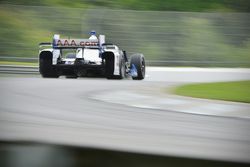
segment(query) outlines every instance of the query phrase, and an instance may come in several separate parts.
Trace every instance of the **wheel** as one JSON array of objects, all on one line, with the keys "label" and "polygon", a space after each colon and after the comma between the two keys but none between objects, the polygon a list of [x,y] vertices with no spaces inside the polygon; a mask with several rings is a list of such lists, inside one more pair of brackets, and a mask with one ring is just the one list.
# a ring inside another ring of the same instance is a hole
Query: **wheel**
[{"label": "wheel", "polygon": [[47,78],[57,78],[59,77],[59,73],[58,75],[56,68],[52,65],[52,56],[51,52],[43,52],[40,54],[39,65],[39,70],[42,76],[42,77]]},{"label": "wheel", "polygon": [[114,69],[114,60],[112,59],[106,59],[106,78],[109,79],[121,79],[125,78],[126,74],[126,71],[125,62],[124,58],[121,58],[120,60],[119,73],[121,74],[117,75],[113,75]]},{"label": "wheel", "polygon": [[114,71],[114,60],[113,56],[111,57],[107,57],[105,60],[105,75],[107,79],[113,79],[114,77],[113,73]]},{"label": "wheel", "polygon": [[132,77],[133,80],[141,80],[145,78],[145,69],[146,71],[145,64],[145,59],[143,55],[141,54],[135,54],[131,56],[130,62],[130,66],[131,68],[132,64],[136,67],[137,72],[137,76],[136,77]]},{"label": "wheel", "polygon": [[119,67],[120,75],[119,74],[118,79],[122,79],[125,78],[126,74],[125,60],[122,58],[120,61],[120,69]]}]

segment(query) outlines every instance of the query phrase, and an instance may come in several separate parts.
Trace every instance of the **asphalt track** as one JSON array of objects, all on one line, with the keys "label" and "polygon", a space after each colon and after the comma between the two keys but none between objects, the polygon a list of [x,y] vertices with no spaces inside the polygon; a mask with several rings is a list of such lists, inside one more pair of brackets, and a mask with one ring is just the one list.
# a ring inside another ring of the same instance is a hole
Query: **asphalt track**
[{"label": "asphalt track", "polygon": [[190,69],[188,74],[182,71],[160,70],[156,68],[150,70],[147,74],[147,78],[143,81],[134,81],[129,79],[123,80],[107,80],[103,78],[90,78],[66,79],[62,77],[58,79],[44,79],[36,76],[0,77],[0,84],[1,91],[0,104],[0,139],[7,141],[32,141],[44,143],[53,143],[58,144],[98,148],[161,155],[217,160],[233,162],[250,162],[250,119],[199,115],[187,113],[181,113],[167,110],[147,109],[133,107],[99,101],[90,98],[93,94],[97,94],[104,91],[132,91],[136,89],[146,90],[159,87],[168,86],[189,82],[201,82],[231,80],[249,79],[249,72],[241,69],[237,72],[228,70],[203,71],[195,72]]}]

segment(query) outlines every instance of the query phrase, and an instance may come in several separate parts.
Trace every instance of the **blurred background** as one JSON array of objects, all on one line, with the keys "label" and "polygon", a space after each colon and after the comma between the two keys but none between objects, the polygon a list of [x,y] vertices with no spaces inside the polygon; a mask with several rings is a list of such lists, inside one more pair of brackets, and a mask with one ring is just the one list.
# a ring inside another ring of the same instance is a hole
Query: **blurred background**
[{"label": "blurred background", "polygon": [[[173,113],[177,110],[186,111],[200,111],[211,110],[215,113],[228,113],[224,110],[236,115],[231,109],[249,116],[249,105],[236,103],[232,104],[205,103],[175,99],[171,96],[163,98],[175,86],[185,82],[202,82],[243,80],[249,79],[249,69],[218,69],[203,69],[199,71],[181,68],[168,71],[160,71],[153,67],[147,71],[147,79],[154,82],[120,82],[92,79],[76,81],[72,80],[43,80],[37,77],[27,76],[20,78],[15,74],[38,74],[38,44],[42,42],[52,42],[53,34],[60,34],[65,38],[88,38],[90,30],[96,30],[97,34],[105,34],[107,42],[116,44],[130,55],[135,52],[144,53],[147,65],[155,66],[178,67],[250,67],[250,0],[71,0],[0,0],[0,71],[5,75],[1,78],[0,123],[0,166],[42,166],[145,166],[196,166],[237,166],[241,165],[230,164],[237,158],[249,162],[250,139],[249,120],[239,118],[215,117],[190,114]],[[233,84],[201,85],[192,85],[181,87],[173,92],[180,95],[245,102],[250,103],[250,81]],[[102,99],[92,99],[92,93],[103,93],[110,91],[112,95],[104,94],[105,98],[114,97],[119,100],[131,103],[130,107],[113,103],[102,104]],[[163,153],[172,150],[174,154],[168,157],[157,155],[144,154],[115,151],[111,148],[125,150],[134,151],[141,148],[156,150]],[[160,102],[155,105],[162,105],[165,110],[138,109],[134,106],[149,106],[151,101]],[[30,141],[42,141],[60,144],[73,144],[77,147],[62,146],[29,142]],[[16,140],[29,140],[26,142],[12,143],[8,138]],[[106,150],[97,147],[103,144],[110,149]],[[202,154],[205,158],[212,156],[213,161],[202,159]],[[137,96],[131,89],[144,93]],[[221,161],[220,156],[228,158],[226,162]],[[115,94],[117,90],[122,90],[124,94]],[[197,153],[196,157],[190,158],[193,153]],[[78,147],[78,145],[89,146],[86,148]],[[12,78],[6,78],[10,74],[14,74]],[[181,156],[173,157],[178,154],[178,149]]]},{"label": "blurred background", "polygon": [[35,1],[25,0],[1,0],[0,11],[0,18],[1,22],[0,33],[0,58],[1,64],[6,64],[19,62],[26,63],[37,64],[38,48],[39,42],[50,42],[54,33],[60,34],[65,37],[80,38],[87,38],[90,30],[95,30],[101,34],[105,34],[108,42],[113,42],[129,53],[139,52],[144,54],[148,65],[165,66],[193,66],[216,67],[250,67],[250,2],[247,0],[175,0],[110,0],[105,1],[99,0],[77,0],[73,1],[63,0],[39,0]]}]

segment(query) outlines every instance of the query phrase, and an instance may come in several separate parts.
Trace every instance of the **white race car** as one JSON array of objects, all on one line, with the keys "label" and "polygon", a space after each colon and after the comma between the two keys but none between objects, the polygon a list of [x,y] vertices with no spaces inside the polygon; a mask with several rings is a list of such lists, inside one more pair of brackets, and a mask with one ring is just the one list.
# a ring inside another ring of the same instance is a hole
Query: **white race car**
[{"label": "white race car", "polygon": [[125,51],[119,49],[116,45],[105,43],[105,36],[101,35],[97,38],[94,31],[91,31],[91,35],[89,39],[61,39],[59,35],[55,34],[52,43],[40,43],[39,56],[39,70],[41,75],[46,78],[57,78],[62,75],[64,75],[68,78],[75,78],[79,77],[92,75],[97,76],[104,76],[109,79],[122,79],[129,76],[136,80],[140,80],[144,79],[145,75],[145,59],[143,54],[134,54],[130,56],[130,61],[129,61]]}]

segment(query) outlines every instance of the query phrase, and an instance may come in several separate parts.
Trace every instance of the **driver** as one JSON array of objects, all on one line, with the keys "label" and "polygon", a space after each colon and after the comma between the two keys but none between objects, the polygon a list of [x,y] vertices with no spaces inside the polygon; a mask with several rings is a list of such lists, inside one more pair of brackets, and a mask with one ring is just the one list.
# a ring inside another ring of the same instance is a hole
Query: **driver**
[{"label": "driver", "polygon": [[96,33],[93,29],[90,33],[91,37],[90,35],[89,39],[95,40],[99,39],[96,37]]}]

